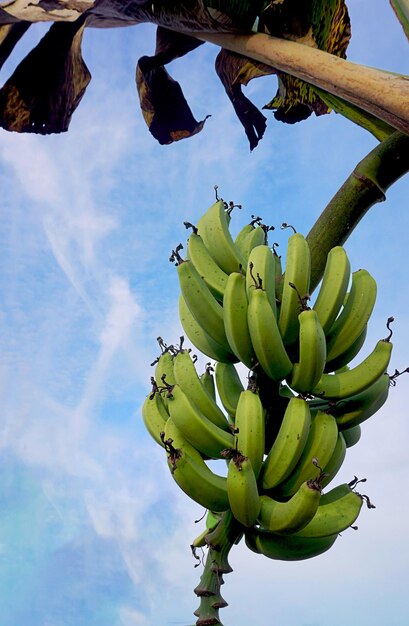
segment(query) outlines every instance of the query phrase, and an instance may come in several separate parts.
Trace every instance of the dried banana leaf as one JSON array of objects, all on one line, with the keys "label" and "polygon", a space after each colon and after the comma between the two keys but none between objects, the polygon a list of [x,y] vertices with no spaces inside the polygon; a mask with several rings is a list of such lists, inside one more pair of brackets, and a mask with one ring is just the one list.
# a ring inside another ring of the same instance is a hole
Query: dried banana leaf
[{"label": "dried banana leaf", "polygon": [[82,58],[81,51],[81,43],[85,22],[85,16],[73,23],[54,23],[44,37],[19,65],[0,91],[0,125],[8,131],[31,132],[42,134],[57,133],[67,131],[72,114],[78,105],[91,78],[90,74]]},{"label": "dried banana leaf", "polygon": [[13,50],[15,46],[28,29],[31,24],[25,21],[23,22],[18,22],[10,24],[6,24],[0,27],[0,69]]},{"label": "dried banana leaf", "polygon": [[[340,68],[332,84],[333,56],[345,59],[350,36],[350,24],[345,0],[156,0],[52,0],[8,0],[0,10],[0,62],[6,59],[30,21],[59,20],[41,42],[25,59],[0,91],[0,126],[9,130],[45,133],[67,130],[72,114],[79,102],[91,77],[81,56],[81,39],[84,26],[109,27],[151,22],[158,25],[157,49],[153,57],[142,57],[137,66],[137,85],[142,112],[152,134],[163,144],[198,133],[206,120],[196,121],[178,83],[171,78],[164,65],[192,50],[205,40],[224,46],[216,62],[216,69],[253,149],[264,135],[266,118],[243,93],[242,87],[255,77],[277,74],[278,86],[276,96],[263,108],[272,110],[276,119],[289,123],[300,121],[314,113],[321,116],[333,108],[381,139],[389,134],[392,126],[406,133],[409,123],[405,107],[406,77],[398,77],[393,81],[384,81],[385,73],[357,66],[364,76],[351,91],[345,77],[353,68],[353,63]],[[390,0],[404,28],[408,23],[408,0]],[[274,39],[259,39],[254,49],[243,41],[250,38],[256,23],[258,32],[271,35]],[[280,65],[280,54],[274,42],[287,45],[286,62]],[[294,47],[291,42],[303,45]]]},{"label": "dried banana leaf", "polygon": [[[285,0],[281,3],[273,0],[266,8],[263,14],[264,31],[269,34],[299,42],[322,50],[342,58],[346,58],[346,50],[351,36],[349,15],[344,0]],[[319,116],[330,112],[330,107],[321,99],[316,91],[306,82],[277,70],[278,82],[278,89],[274,98],[262,108],[274,110],[275,119],[288,123],[294,123],[307,118],[313,112]]]}]

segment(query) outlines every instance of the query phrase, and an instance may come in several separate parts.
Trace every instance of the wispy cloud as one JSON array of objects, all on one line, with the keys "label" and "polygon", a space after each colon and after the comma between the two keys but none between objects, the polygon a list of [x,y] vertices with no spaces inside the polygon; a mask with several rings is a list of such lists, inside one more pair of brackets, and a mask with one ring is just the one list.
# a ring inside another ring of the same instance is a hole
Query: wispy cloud
[{"label": "wispy cloud", "polygon": [[120,608],[119,615],[123,626],[144,626],[149,624],[146,617],[142,613],[131,607],[124,606]]},{"label": "wispy cloud", "polygon": [[[178,284],[176,271],[167,260],[171,248],[187,236],[182,220],[196,221],[213,199],[213,184],[218,183],[220,194],[245,206],[232,217],[233,229],[238,229],[255,212],[277,226],[283,221],[295,221],[299,230],[306,231],[319,211],[373,141],[334,116],[288,128],[270,119],[265,138],[253,154],[212,67],[216,49],[205,45],[169,69],[181,82],[197,118],[212,113],[202,133],[188,141],[161,147],[150,137],[139,111],[134,83],[135,59],[153,49],[153,28],[136,27],[125,32],[86,33],[84,51],[94,78],[67,134],[56,137],[22,136],[0,132],[0,180],[3,191],[1,242],[4,252],[0,269],[1,302],[0,325],[3,358],[0,368],[2,418],[0,443],[4,465],[3,497],[12,474],[18,486],[29,476],[27,491],[11,488],[6,507],[0,507],[0,525],[27,510],[26,526],[35,526],[22,549],[14,544],[23,564],[15,573],[19,584],[24,577],[27,603],[39,596],[32,585],[52,586],[54,599],[50,609],[50,597],[39,600],[34,625],[72,626],[86,621],[92,626],[162,626],[168,623],[188,623],[198,603],[192,591],[201,575],[189,551],[189,543],[203,526],[193,522],[203,512],[178,489],[167,468],[164,452],[144,432],[139,415],[157,348],[155,338],[161,334],[168,343],[177,341],[181,332],[177,311]],[[348,623],[382,624],[364,614],[376,588],[401,590],[405,575],[407,506],[402,494],[407,476],[407,383],[403,378],[384,411],[363,427],[363,440],[351,451],[337,482],[350,479],[355,472],[368,478],[367,488],[378,509],[364,513],[359,533],[347,532],[328,555],[307,563],[285,564],[268,561],[238,545],[231,554],[234,573],[228,576],[222,593],[231,606],[226,611],[226,620],[241,626],[251,613],[254,623],[271,622],[272,593],[275,613],[291,624],[328,624],[325,606],[336,604],[353,571],[365,582],[347,589],[349,607],[332,626]],[[398,257],[404,257],[406,243],[397,226],[388,225],[385,236],[375,236],[386,214],[380,206],[347,247],[355,267],[368,265],[380,282],[379,317],[392,302],[402,330],[396,336],[397,367],[405,366],[405,326],[408,301]],[[247,88],[260,106],[273,97],[277,85],[274,78],[255,81]],[[407,184],[401,182],[390,206],[399,224],[406,224]],[[33,553],[36,576],[23,576],[24,558]],[[277,229],[276,236],[284,249],[287,237]],[[367,1],[350,9],[372,11]],[[396,277],[385,269],[385,259],[397,271]],[[104,597],[103,614],[96,613]]]}]

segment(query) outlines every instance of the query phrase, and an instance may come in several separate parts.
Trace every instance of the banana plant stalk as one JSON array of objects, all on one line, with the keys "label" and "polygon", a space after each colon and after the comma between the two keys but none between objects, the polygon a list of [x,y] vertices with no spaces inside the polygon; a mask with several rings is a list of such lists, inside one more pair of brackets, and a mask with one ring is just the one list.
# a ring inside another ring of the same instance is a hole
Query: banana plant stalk
[{"label": "banana plant stalk", "polygon": [[196,37],[288,73],[353,104],[364,110],[404,133],[409,134],[409,77],[388,72],[356,64],[318,49],[295,42],[260,33],[242,34],[196,32],[191,34]]},{"label": "banana plant stalk", "polygon": [[343,244],[369,209],[374,204],[385,200],[385,191],[402,176],[409,171],[409,136],[396,132],[379,144],[357,164],[354,170],[330,201],[308,234],[307,238],[311,251],[311,273],[310,290],[313,291],[320,281],[324,272],[327,255],[332,247]]},{"label": "banana plant stalk", "polygon": [[214,625],[223,626],[219,618],[219,609],[227,606],[227,602],[222,597],[220,593],[220,589],[223,582],[223,574],[233,572],[228,560],[228,555],[234,544],[238,542],[242,534],[242,529],[239,523],[235,519],[230,511],[225,511],[215,529],[206,536],[206,542],[208,546],[208,551],[202,575],[199,583],[194,592],[200,599],[200,603],[198,609],[193,613],[197,617],[196,626],[203,626]]},{"label": "banana plant stalk", "polygon": [[400,22],[407,37],[409,40],[409,0],[390,0],[390,4],[395,12],[397,17]]}]

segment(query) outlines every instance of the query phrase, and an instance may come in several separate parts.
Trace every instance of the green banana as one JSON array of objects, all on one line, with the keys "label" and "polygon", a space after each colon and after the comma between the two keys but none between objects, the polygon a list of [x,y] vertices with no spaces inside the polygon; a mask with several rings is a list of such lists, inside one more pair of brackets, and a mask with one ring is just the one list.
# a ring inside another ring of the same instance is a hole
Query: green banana
[{"label": "green banana", "polygon": [[326,399],[335,400],[344,399],[366,390],[378,380],[386,371],[391,357],[392,343],[387,339],[383,339],[378,341],[374,349],[365,360],[352,369],[335,374],[323,374],[319,382],[311,391],[312,395],[324,397]]},{"label": "green banana", "polygon": [[219,301],[223,301],[223,296],[228,276],[219,266],[209,252],[196,228],[188,238],[188,257],[192,262],[198,272],[202,277],[212,293]]},{"label": "green banana", "polygon": [[234,516],[243,526],[248,527],[252,526],[256,520],[260,510],[260,500],[255,473],[254,473],[250,459],[237,452],[229,461],[227,477],[227,491],[230,508]]},{"label": "green banana", "polygon": [[255,278],[259,276],[262,286],[266,292],[272,309],[275,316],[277,316],[276,303],[275,266],[276,267],[275,257],[270,248],[266,245],[258,245],[251,250],[248,261],[246,276],[246,286],[248,298],[250,297],[249,292],[255,287]]},{"label": "green banana", "polygon": [[161,437],[163,445],[167,442],[168,446],[172,446],[177,449],[181,449],[182,451],[187,453],[192,460],[196,461],[200,464],[203,459],[203,455],[193,446],[191,445],[182,432],[175,424],[171,417],[169,417],[165,425],[164,432],[164,438]]},{"label": "green banana", "polygon": [[279,308],[281,305],[282,296],[283,288],[283,282],[284,278],[282,268],[281,256],[278,255],[275,249],[277,244],[273,244],[273,251],[275,262],[275,287],[276,293],[277,313],[277,317],[279,312]]},{"label": "green banana", "polygon": [[316,538],[301,537],[295,534],[289,535],[278,535],[263,529],[252,529],[244,534],[247,547],[253,551],[275,560],[292,561],[296,561],[303,560],[317,556],[327,551],[334,543],[339,535],[336,533],[331,536]]},{"label": "green banana", "polygon": [[226,351],[230,350],[225,333],[223,314],[223,309],[221,305],[215,298],[198,272],[190,260],[182,260],[179,256],[177,268],[179,281],[181,292],[192,315],[197,322],[212,339],[224,347]]},{"label": "green banana", "polygon": [[336,246],[330,250],[328,254],[321,286],[314,304],[313,308],[316,312],[320,323],[325,334],[329,332],[343,304],[347,292],[351,270],[349,261],[346,252],[342,246]]},{"label": "green banana", "polygon": [[254,352],[248,327],[247,315],[248,307],[248,303],[245,278],[242,273],[234,272],[229,275],[226,286],[223,301],[223,310],[225,334],[230,348],[237,358],[249,368],[251,368],[255,358]]},{"label": "green banana", "polygon": [[343,432],[352,427],[359,425],[377,412],[383,405],[386,401],[389,393],[390,383],[389,375],[385,373],[378,378],[371,386],[362,392],[346,398],[346,399],[333,404],[329,403],[327,410],[335,417],[339,429]]},{"label": "green banana", "polygon": [[234,364],[217,362],[215,368],[215,377],[217,390],[222,404],[225,409],[232,420],[234,421],[236,413],[237,406],[241,392],[245,391],[239,375]]},{"label": "green banana", "polygon": [[159,387],[163,384],[167,384],[171,385],[175,383],[175,380],[173,370],[173,359],[174,355],[171,351],[167,349],[160,356],[156,364],[154,377],[156,382]]},{"label": "green banana", "polygon": [[235,448],[240,451],[243,455],[249,458],[256,478],[258,478],[263,461],[265,445],[265,420],[264,409],[257,391],[250,388],[241,392],[238,402],[235,419]]},{"label": "green banana", "polygon": [[367,270],[361,269],[352,274],[352,280],[351,289],[344,306],[341,311],[338,317],[333,324],[327,335],[327,361],[332,361],[347,351],[362,333],[369,319],[374,307],[376,298],[377,288],[375,280]]},{"label": "green banana", "polygon": [[195,319],[191,313],[182,294],[179,296],[179,315],[182,327],[186,335],[194,346],[201,352],[212,359],[224,363],[237,362],[237,357],[231,352],[230,348],[227,349],[210,337]]},{"label": "green banana", "polygon": [[310,430],[306,444],[299,460],[292,472],[277,488],[277,492],[280,496],[287,497],[293,495],[306,480],[312,480],[318,477],[322,468],[326,466],[330,460],[334,452],[338,438],[338,429],[335,419],[327,413],[318,410],[312,418]]},{"label": "green banana", "polygon": [[220,517],[221,517],[219,513],[216,514],[214,511],[208,510],[208,512],[206,518],[206,527],[209,529],[214,529],[220,521]]},{"label": "green banana", "polygon": [[215,387],[214,374],[213,375],[214,369],[209,361],[206,365],[205,371],[199,377],[202,384],[212,399],[216,402],[216,391]]},{"label": "green banana", "polygon": [[336,475],[340,469],[342,465],[346,455],[346,442],[343,433],[339,432],[337,442],[333,453],[329,461],[322,471],[324,475],[321,481],[322,488],[325,488],[333,479]]},{"label": "green banana", "polygon": [[214,473],[206,464],[204,460],[192,459],[189,454],[182,449],[176,449],[171,446],[168,452],[168,465],[174,479],[180,488],[193,500],[207,509],[215,511],[223,511],[229,509],[229,504],[227,492],[227,479]]},{"label": "green banana", "polygon": [[[173,362],[174,354],[172,346],[166,346],[160,336],[157,339],[163,351],[156,363],[154,378],[156,384],[159,388],[163,385],[173,385],[175,381],[173,370]],[[161,396],[166,409],[167,409],[168,403],[166,396]]]},{"label": "green banana", "polygon": [[163,446],[163,442],[159,434],[165,430],[165,425],[169,417],[169,416],[161,396],[158,392],[153,391],[149,394],[146,397],[142,407],[142,415],[145,426],[147,430],[152,437],[159,445]]},{"label": "green banana", "polygon": [[267,236],[265,227],[261,225],[258,225],[246,236],[241,245],[241,251],[244,258],[248,264],[249,257],[252,251],[256,246],[263,245],[266,243]]},{"label": "green banana", "polygon": [[306,444],[309,433],[311,422],[311,416],[308,402],[302,398],[294,396],[290,399],[284,414],[280,428],[275,440],[263,464],[261,473],[262,485],[263,489],[268,490],[274,488],[286,479],[292,472],[299,460]]},{"label": "green banana", "polygon": [[256,227],[260,225],[262,218],[252,215],[252,221],[248,224],[241,228],[236,237],[234,241],[235,245],[239,249],[241,254],[244,256],[243,249],[243,245],[245,240],[250,233],[254,231]]},{"label": "green banana", "polygon": [[336,372],[344,367],[349,363],[357,356],[364,344],[366,339],[367,333],[367,325],[365,325],[364,329],[355,341],[351,345],[347,350],[333,360],[327,360],[324,371],[327,373],[330,372]]},{"label": "green banana", "polygon": [[281,381],[289,375],[292,369],[292,363],[285,349],[278,326],[276,318],[269,302],[267,292],[256,285],[250,292],[248,311],[248,325],[252,342],[257,359],[261,367],[270,378],[275,381]]},{"label": "green banana", "polygon": [[298,531],[305,527],[313,518],[317,510],[320,501],[321,493],[321,488],[319,483],[315,481],[306,481],[301,485],[297,491],[288,501],[284,502],[277,501],[265,495],[260,496],[261,505],[259,514],[257,520],[263,528],[275,533],[284,534],[290,534]]},{"label": "green banana", "polygon": [[352,447],[357,444],[361,437],[361,428],[360,423],[356,425],[342,431],[342,432],[347,448]]},{"label": "green banana", "polygon": [[245,267],[245,260],[239,249],[235,244],[231,236],[229,229],[229,221],[223,200],[217,200],[206,212],[200,219],[197,225],[199,235],[201,236],[209,252],[215,261],[223,271],[227,274],[240,271],[240,267]]},{"label": "green banana", "polygon": [[299,362],[294,364],[290,377],[287,378],[287,382],[291,388],[300,393],[309,393],[316,385],[319,381],[324,371],[326,360],[326,341],[324,332],[320,324],[316,310],[303,310],[299,315],[299,324],[300,328],[299,339]]},{"label": "green banana", "polygon": [[321,498],[320,505],[324,506],[325,505],[332,503],[350,493],[353,489],[352,485],[356,485],[359,480],[355,477],[351,483],[343,483],[332,488],[331,490],[321,494]]},{"label": "green banana", "polygon": [[213,511],[208,511],[206,518],[206,527],[204,531],[197,537],[193,541],[191,545],[192,550],[196,548],[203,547],[207,546],[206,539],[207,535],[215,529],[221,519],[212,512]]},{"label": "green banana", "polygon": [[170,416],[165,425],[164,433],[161,433],[161,437],[164,447],[168,451],[172,448],[179,449],[186,453],[191,459],[201,464],[203,460],[207,461],[211,458],[204,453],[202,453],[188,441],[183,432],[178,428]]},{"label": "green banana", "polygon": [[175,380],[182,391],[199,410],[204,415],[217,426],[222,429],[231,432],[227,419],[212,397],[207,391],[201,382],[196,370],[194,363],[188,350],[180,350],[174,358],[173,364]]},{"label": "green banana", "polygon": [[352,525],[356,520],[360,512],[363,502],[362,496],[354,491],[348,485],[347,484],[341,491],[338,487],[335,494],[327,500],[322,496],[320,504],[314,517],[301,531],[297,532],[297,536],[310,539],[327,537],[340,533]]},{"label": "green banana", "polygon": [[173,421],[182,432],[185,437],[197,450],[211,458],[222,458],[221,451],[227,448],[233,448],[234,444],[234,440],[233,435],[218,427],[204,415],[176,383],[171,390],[168,403],[169,413]]},{"label": "green banana", "polygon": [[300,295],[302,299],[307,296],[309,291],[311,258],[309,246],[305,238],[299,233],[295,233],[289,238],[287,246],[286,265],[283,281],[283,288],[278,323],[284,345],[292,345],[297,340],[299,331]]},{"label": "green banana", "polygon": [[243,243],[249,233],[251,233],[255,228],[256,227],[254,222],[252,221],[251,223],[244,225],[238,233],[235,239],[233,240],[236,246],[240,251],[242,255],[243,253]]}]

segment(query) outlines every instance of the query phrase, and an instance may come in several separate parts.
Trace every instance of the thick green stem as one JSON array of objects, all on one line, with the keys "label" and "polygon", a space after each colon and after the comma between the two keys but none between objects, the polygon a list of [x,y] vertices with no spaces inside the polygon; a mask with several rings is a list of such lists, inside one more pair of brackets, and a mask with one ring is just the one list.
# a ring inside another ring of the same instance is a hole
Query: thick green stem
[{"label": "thick green stem", "polygon": [[343,244],[365,214],[376,203],[385,200],[385,191],[403,175],[409,171],[409,136],[396,132],[377,146],[356,166],[354,170],[326,207],[310,231],[307,237],[310,246],[312,258],[312,265],[310,290],[313,291],[322,278],[328,253],[332,247]]},{"label": "thick green stem", "polygon": [[390,3],[396,14],[396,15],[400,22],[405,33],[407,38],[409,39],[409,0],[390,0]]},{"label": "thick green stem", "polygon": [[206,542],[209,546],[203,572],[199,584],[195,589],[195,593],[200,599],[200,604],[198,608],[194,613],[197,618],[196,626],[204,626],[217,625],[222,626],[219,616],[219,609],[227,606],[227,602],[221,597],[220,590],[223,581],[223,574],[230,573],[232,569],[228,561],[228,555],[233,545],[239,540],[242,530],[240,525],[234,518],[230,511],[226,511],[223,515],[219,523],[214,530],[207,535]]}]

